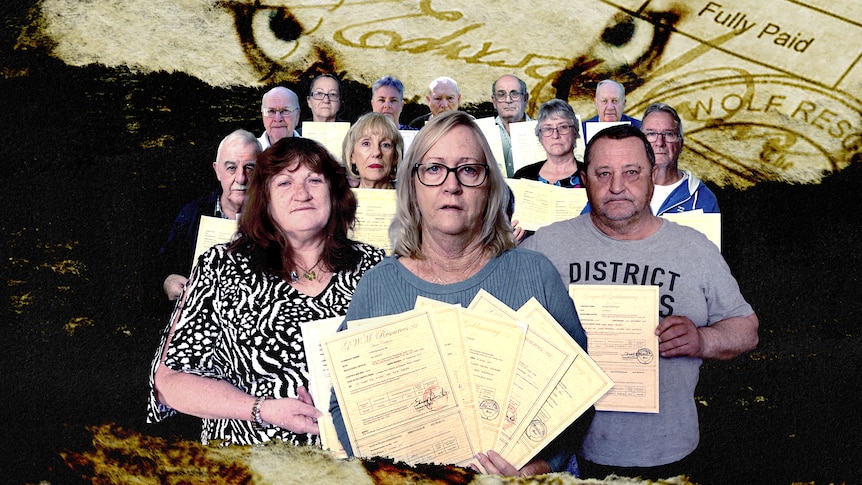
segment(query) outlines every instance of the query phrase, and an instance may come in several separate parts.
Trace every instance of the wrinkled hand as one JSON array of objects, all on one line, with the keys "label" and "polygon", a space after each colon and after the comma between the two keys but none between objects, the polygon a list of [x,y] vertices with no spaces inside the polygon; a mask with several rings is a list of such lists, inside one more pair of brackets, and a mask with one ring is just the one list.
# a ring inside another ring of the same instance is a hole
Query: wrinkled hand
[{"label": "wrinkled hand", "polygon": [[520,221],[516,220],[512,220],[512,223],[515,241],[516,245],[521,243],[525,236],[527,231],[518,225]]},{"label": "wrinkled hand", "polygon": [[164,291],[170,301],[175,301],[183,294],[185,285],[187,283],[188,279],[184,276],[176,274],[172,274],[167,276],[163,284]]},{"label": "wrinkled hand", "polygon": [[657,327],[655,332],[659,339],[659,351],[662,357],[666,358],[683,356],[696,357],[701,357],[703,350],[703,342],[700,334],[692,320],[684,316],[672,315],[663,319]]},{"label": "wrinkled hand", "polygon": [[506,476],[519,476],[524,477],[549,473],[551,470],[547,463],[543,460],[533,460],[526,464],[522,469],[518,470],[495,451],[491,450],[486,453],[478,453],[476,456],[482,466],[484,467],[487,474],[494,474]]},{"label": "wrinkled hand", "polygon": [[261,418],[266,422],[299,434],[305,433],[320,434],[317,420],[323,414],[313,406],[313,402],[311,397],[304,387],[299,387],[297,391],[298,396],[296,399],[292,398],[268,399],[264,401],[261,407]]}]

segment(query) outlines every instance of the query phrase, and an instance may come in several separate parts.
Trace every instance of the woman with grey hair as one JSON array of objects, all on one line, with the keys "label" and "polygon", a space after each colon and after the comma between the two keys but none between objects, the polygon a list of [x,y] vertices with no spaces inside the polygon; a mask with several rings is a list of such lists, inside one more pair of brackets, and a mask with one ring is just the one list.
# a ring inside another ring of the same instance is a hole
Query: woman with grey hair
[{"label": "woman with grey hair", "polygon": [[581,183],[578,173],[578,166],[573,152],[579,136],[579,123],[573,110],[569,104],[560,99],[552,99],[542,104],[539,109],[535,132],[547,154],[548,159],[520,168],[512,177],[534,180],[567,188],[581,187]]},{"label": "woman with grey hair", "polygon": [[[396,314],[412,309],[418,296],[467,307],[481,288],[516,310],[532,298],[536,298],[580,345],[586,349],[586,337],[572,302],[552,264],[543,256],[534,252],[516,248],[512,230],[506,211],[510,193],[485,137],[471,116],[461,111],[448,111],[434,117],[416,136],[398,170],[400,177],[396,188],[397,210],[391,229],[393,253],[364,275],[357,288],[347,313],[346,321]],[[548,449],[519,471],[492,451],[478,455],[487,472],[509,475],[545,473],[564,469],[574,448]],[[341,443],[351,455],[350,443],[337,402],[333,394],[331,410]]]}]

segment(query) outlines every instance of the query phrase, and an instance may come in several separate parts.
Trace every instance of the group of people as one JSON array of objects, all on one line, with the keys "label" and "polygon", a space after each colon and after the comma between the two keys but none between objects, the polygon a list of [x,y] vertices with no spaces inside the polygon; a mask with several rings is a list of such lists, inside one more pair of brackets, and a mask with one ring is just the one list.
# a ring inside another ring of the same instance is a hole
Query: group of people
[{"label": "group of people", "polygon": [[[569,103],[555,98],[538,107],[536,134],[548,154],[547,160],[515,170],[508,158],[501,169],[474,117],[458,109],[461,97],[452,78],[437,78],[428,89],[429,115],[402,125],[403,84],[388,75],[372,85],[371,112],[358,118],[344,139],[341,162],[318,143],[300,136],[296,129],[300,112],[296,94],[280,86],[264,94],[261,108],[265,132],[258,138],[242,129],[228,135],[219,146],[213,166],[221,188],[183,208],[161,252],[182,254],[180,242],[194,239],[200,215],[238,218],[238,231],[231,243],[216,245],[201,256],[187,279],[181,265],[165,270],[164,292],[177,302],[151,367],[148,421],[156,422],[178,412],[203,418],[201,440],[244,445],[279,439],[292,444],[319,445],[318,412],[311,399],[300,323],[345,315],[346,321],[399,313],[412,308],[418,295],[465,306],[483,289],[515,309],[535,297],[577,343],[588,350],[587,337],[566,287],[571,283],[633,285],[632,272],[651,272],[640,283],[658,285],[662,303],[656,335],[660,352],[660,412],[655,414],[589,411],[566,433],[519,471],[491,449],[476,456],[488,474],[531,475],[564,470],[579,476],[603,478],[610,473],[656,479],[688,473],[699,438],[694,392],[702,359],[731,359],[757,346],[758,321],[716,246],[699,232],[658,217],[662,212],[690,210],[719,211],[714,195],[690,173],[677,168],[683,140],[681,120],[670,105],[651,104],[641,120],[604,129],[587,142],[582,163],[572,153],[582,128]],[[510,217],[511,196],[506,177],[528,178],[566,187],[585,187],[589,203],[580,217],[546,226],[520,242]],[[390,228],[392,255],[348,237],[357,206],[350,179],[363,188],[395,189],[397,211]],[[523,80],[505,75],[493,83],[491,98],[505,147],[510,123],[528,120],[525,110],[529,95]],[[307,98],[316,121],[338,121],[340,90],[337,78],[325,74],[313,81]],[[599,121],[620,121],[625,103],[624,87],[613,81],[599,84],[595,98]],[[335,396],[329,406],[343,447],[351,451]],[[590,265],[603,277],[577,281],[570,269],[574,265]],[[406,153],[398,130],[420,128]]]}]

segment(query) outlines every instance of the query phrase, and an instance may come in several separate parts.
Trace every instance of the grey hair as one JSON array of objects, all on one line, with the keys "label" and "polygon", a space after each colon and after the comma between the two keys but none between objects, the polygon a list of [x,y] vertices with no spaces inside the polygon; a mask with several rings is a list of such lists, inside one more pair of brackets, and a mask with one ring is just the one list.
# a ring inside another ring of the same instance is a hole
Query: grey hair
[{"label": "grey hair", "polygon": [[658,102],[649,105],[642,116],[642,123],[650,114],[658,112],[669,114],[672,118],[678,130],[679,135],[683,137],[683,126],[680,118],[676,110],[668,104]]},{"label": "grey hair", "polygon": [[561,99],[555,98],[544,102],[538,110],[537,121],[535,128],[535,133],[538,138],[540,135],[540,124],[546,119],[555,116],[570,120],[574,124],[575,146],[577,145],[577,140],[580,136],[580,124],[572,107],[566,102]]}]

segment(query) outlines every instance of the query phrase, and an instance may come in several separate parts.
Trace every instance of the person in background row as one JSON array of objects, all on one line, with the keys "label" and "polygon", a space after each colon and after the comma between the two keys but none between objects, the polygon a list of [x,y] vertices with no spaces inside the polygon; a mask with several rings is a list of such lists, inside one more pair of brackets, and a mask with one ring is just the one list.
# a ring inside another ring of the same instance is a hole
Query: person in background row
[{"label": "person in background row", "polygon": [[402,159],[404,142],[401,135],[397,128],[390,118],[383,114],[371,112],[361,116],[350,128],[345,137],[342,147],[342,158],[352,174],[359,179],[358,188],[393,189],[397,166]]},{"label": "person in background row", "polygon": [[389,117],[395,124],[399,130],[409,130],[416,129],[400,123],[400,118],[404,103],[403,99],[404,89],[403,83],[399,80],[391,76],[387,75],[377,80],[372,86],[371,106],[373,112],[383,114]]},{"label": "person in background row", "polygon": [[[587,144],[581,177],[593,208],[592,213],[542,227],[521,246],[538,251],[551,260],[564,284],[655,285],[659,290],[659,323],[654,332],[659,342],[659,413],[597,411],[578,453],[578,462],[585,477],[603,478],[610,474],[655,480],[691,473],[692,463],[686,460],[699,444],[698,416],[694,396],[703,359],[731,359],[755,348],[758,342],[758,318],[743,297],[736,281],[717,247],[698,231],[653,215],[649,207],[653,192],[654,152],[641,130],[629,125],[619,125],[601,131]],[[646,443],[631,437],[644,437]]]},{"label": "person in background row", "polygon": [[293,91],[285,87],[277,86],[266,92],[262,98],[261,110],[263,123],[265,130],[258,139],[262,149],[266,149],[279,140],[283,138],[300,136],[296,129],[299,122],[300,110],[297,96]]},{"label": "person in background row", "polygon": [[163,289],[169,300],[174,301],[180,296],[187,281],[186,273],[192,266],[200,219],[203,215],[228,219],[237,219],[247,198],[248,182],[261,149],[257,139],[249,131],[237,130],[223,138],[218,147],[216,159],[213,163],[213,168],[220,187],[207,196],[195,200],[184,206],[172,225],[167,239],[158,252],[157,261],[161,271]]},{"label": "person in background row", "polygon": [[338,121],[338,115],[342,107],[341,90],[339,81],[333,74],[321,74],[312,80],[307,98],[307,105],[311,109],[313,122],[331,122]]},{"label": "person in background row", "polygon": [[567,188],[574,188],[581,187],[578,165],[574,154],[574,150],[580,137],[578,120],[571,106],[561,99],[552,99],[542,104],[539,109],[535,132],[547,155],[548,159],[522,167],[516,172],[513,178],[534,180],[549,184]]},{"label": "person in background row", "polygon": [[[470,115],[460,111],[451,111],[435,117],[419,132],[398,171],[401,178],[396,186],[397,210],[391,233],[394,256],[388,257],[365,275],[358,285],[346,317],[346,321],[400,313],[412,309],[418,295],[467,307],[480,289],[484,289],[512,308],[519,308],[534,296],[584,349],[588,343],[572,302],[552,265],[541,254],[516,248],[506,209],[510,193],[485,137]],[[564,450],[561,454],[553,445],[519,471],[492,451],[480,454],[479,459],[488,472],[508,475],[545,473],[564,469],[573,450]],[[340,441],[349,455],[353,453],[337,400],[333,392],[330,408]]]},{"label": "person in background row", "polygon": [[655,188],[651,202],[651,208],[654,215],[699,210],[707,213],[720,213],[717,199],[713,192],[689,171],[679,170],[678,163],[684,141],[682,123],[675,109],[665,103],[652,103],[646,110],[642,119],[641,129],[652,146],[656,159],[655,170],[653,177]]},{"label": "person in background row", "polygon": [[597,85],[595,97],[595,105],[598,114],[584,122],[582,127],[583,133],[587,132],[586,124],[592,122],[616,122],[623,121],[629,123],[636,128],[640,128],[641,121],[623,114],[626,102],[625,91],[624,86],[616,81],[610,79],[606,79],[599,82]]},{"label": "person in background row", "polygon": [[514,168],[511,149],[510,123],[527,121],[531,118],[525,114],[525,109],[529,96],[525,82],[512,75],[503,75],[492,84],[492,92],[491,101],[497,112],[495,123],[499,127],[506,170],[505,177],[512,177],[514,173]]},{"label": "person in background row", "polygon": [[459,110],[461,95],[457,82],[453,79],[445,76],[436,78],[430,83],[428,93],[425,98],[430,110],[430,113],[416,118],[409,123],[409,126],[416,129],[422,128],[425,124],[436,116],[446,111]]},{"label": "person in background row", "polygon": [[278,141],[260,155],[250,183],[248,199],[239,224],[239,237],[229,244],[218,244],[202,255],[166,329],[151,368],[147,422],[157,422],[177,412],[202,417],[201,441],[222,440],[223,444],[251,445],[277,439],[293,444],[319,445],[318,412],[306,390],[308,372],[300,329],[300,323],[344,315],[360,277],[384,257],[382,250],[347,239],[348,229],[354,224],[357,204],[342,167],[323,146],[310,139],[291,137]]}]

